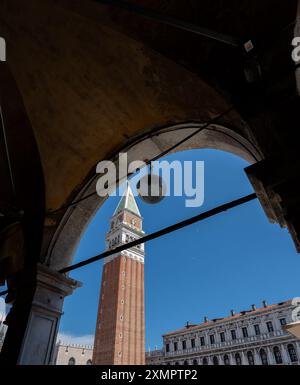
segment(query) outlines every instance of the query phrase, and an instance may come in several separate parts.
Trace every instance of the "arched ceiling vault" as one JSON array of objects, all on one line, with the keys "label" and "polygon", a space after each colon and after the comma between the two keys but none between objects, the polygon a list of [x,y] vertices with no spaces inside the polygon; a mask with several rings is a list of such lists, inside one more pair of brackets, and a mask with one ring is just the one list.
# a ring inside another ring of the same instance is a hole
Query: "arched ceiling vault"
[{"label": "arched ceiling vault", "polygon": [[[138,42],[123,35],[102,22],[67,11],[59,3],[48,0],[34,0],[22,5],[22,12],[19,7],[19,1],[11,0],[2,4],[1,21],[4,25],[1,29],[1,34],[7,39],[8,53],[8,62],[22,94],[33,128],[40,151],[46,182],[46,205],[48,210],[56,209],[63,205],[99,161],[105,159],[116,149],[137,133],[161,125],[194,119],[200,121],[205,121],[228,108],[228,104],[211,88],[196,76]],[[236,124],[241,126],[239,117],[236,113]]]},{"label": "arched ceiling vault", "polygon": [[[33,0],[24,2],[20,8],[20,0],[0,0],[0,33],[7,41],[7,63],[17,83],[30,119],[40,154],[46,186],[46,211],[58,209],[72,200],[95,172],[95,166],[100,160],[107,159],[132,138],[152,129],[187,122],[204,123],[229,108],[236,94],[236,85],[240,75],[236,68],[237,58],[236,54],[222,47],[168,27],[158,25],[122,11],[88,0]],[[268,32],[278,31],[295,19],[297,1],[291,0],[292,6],[284,7],[281,1],[254,2],[249,0],[212,2],[207,0],[184,2],[143,0],[138,3],[171,15],[238,37],[252,35],[257,38]],[[250,127],[237,111],[233,111],[218,123],[231,129],[246,140],[253,141],[255,137]],[[46,227],[56,229],[63,212],[59,216],[47,218]],[[272,18],[268,17],[272,11]]]},{"label": "arched ceiling vault", "polygon": [[[79,199],[85,196],[91,196],[72,207],[69,208],[63,218],[53,238],[47,251],[46,262],[49,266],[58,270],[67,266],[72,262],[76,248],[83,234],[94,215],[106,199],[102,198],[95,194],[96,188],[96,184],[100,176],[97,176],[89,181],[80,192],[77,198]],[[261,154],[253,144],[237,134],[232,130],[219,125],[211,125],[198,134],[179,146],[176,151],[205,148],[218,149],[232,153],[243,158],[251,164],[261,160]],[[186,123],[167,127],[156,132],[156,135],[149,137],[147,134],[142,138],[124,149],[128,157],[128,164],[133,161],[143,159],[150,159],[169,148],[199,129],[202,125],[191,123]],[[118,169],[118,158],[115,162]]]}]

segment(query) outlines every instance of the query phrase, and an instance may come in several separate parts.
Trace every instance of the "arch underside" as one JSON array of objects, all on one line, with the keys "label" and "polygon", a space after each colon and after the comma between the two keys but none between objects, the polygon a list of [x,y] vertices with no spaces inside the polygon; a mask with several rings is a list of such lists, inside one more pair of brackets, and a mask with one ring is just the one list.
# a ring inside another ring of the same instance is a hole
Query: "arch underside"
[{"label": "arch underside", "polygon": [[[55,269],[60,269],[67,266],[72,263],[74,253],[79,242],[88,225],[96,213],[107,198],[103,198],[95,194],[96,189],[97,177],[94,176],[87,184],[75,199],[80,199],[87,195],[94,194],[86,200],[82,201],[67,211],[49,247],[46,261],[48,265]],[[195,149],[213,149],[226,151],[241,157],[252,164],[262,159],[262,157],[256,146],[230,129],[217,125],[213,125],[208,127],[178,147],[174,152]],[[155,156],[168,149],[186,137],[200,128],[201,124],[189,123],[166,127],[160,130],[156,130],[155,135],[148,138],[149,134],[145,134],[145,138],[140,138],[137,142],[122,150],[128,154],[128,163],[137,160],[142,160],[151,159]]]},{"label": "arch underside", "polygon": [[[159,153],[227,109],[232,105],[232,90],[235,83],[230,77],[223,82],[228,70],[235,72],[236,64],[240,65],[235,54],[209,41],[154,24],[92,1],[80,0],[73,1],[33,0],[24,3],[20,12],[19,0],[0,0],[0,35],[6,39],[8,48],[7,63],[17,83],[28,113],[39,151],[45,180],[47,213],[54,211],[95,190],[95,166],[99,161],[112,158],[119,150],[128,148],[131,158],[143,160]],[[232,0],[215,2],[213,10],[210,0],[190,1],[182,13],[182,1],[158,2],[157,9],[178,18],[193,15],[198,19],[189,22],[206,23],[210,28],[239,37],[251,35],[259,38],[266,30],[271,34],[294,21],[298,1],[293,0],[290,7],[283,7],[278,0],[255,3],[249,0],[238,3]],[[213,148],[231,152],[253,163],[277,149],[276,137],[267,126],[265,132],[255,119],[253,126],[236,109],[178,149]],[[58,269],[70,264],[74,250],[86,226],[103,202],[96,196],[71,208],[46,217],[44,229],[44,238],[41,260]],[[277,71],[270,66],[270,83],[278,81]],[[144,0],[141,4],[156,8],[156,2]],[[272,18],[263,17],[272,9]],[[280,64],[281,69],[287,64],[283,60]],[[136,140],[145,140],[133,147]],[[296,82],[288,78],[294,88]]]}]

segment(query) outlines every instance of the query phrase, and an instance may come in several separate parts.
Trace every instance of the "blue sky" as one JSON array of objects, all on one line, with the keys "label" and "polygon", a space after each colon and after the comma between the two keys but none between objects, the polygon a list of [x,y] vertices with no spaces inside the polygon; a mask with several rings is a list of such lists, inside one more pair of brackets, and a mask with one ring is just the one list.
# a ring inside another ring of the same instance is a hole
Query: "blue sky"
[{"label": "blue sky", "polygon": [[[192,323],[202,322],[204,316],[215,318],[229,315],[231,309],[237,311],[246,310],[253,304],[259,306],[264,298],[269,304],[300,296],[299,272],[300,268],[300,258],[286,229],[281,229],[278,225],[270,224],[257,200],[256,200],[146,244],[145,275],[146,349],[162,345],[161,334],[180,328],[188,321]],[[185,197],[167,197],[158,205],[146,205],[137,197],[137,201],[144,220],[144,231],[149,233],[212,208],[220,204],[236,199],[253,191],[244,171],[247,164],[244,160],[228,153],[214,150],[194,150],[173,154],[163,159],[172,160],[203,160],[205,164],[205,202],[201,208],[185,208]],[[65,300],[64,311],[60,328],[61,338],[68,342],[90,343],[94,334],[102,269],[101,261],[70,273],[72,277],[82,282],[83,286]],[[74,258],[75,262],[91,257],[104,251],[104,239],[109,227],[109,220],[120,198],[111,196],[94,217],[82,238]]]}]

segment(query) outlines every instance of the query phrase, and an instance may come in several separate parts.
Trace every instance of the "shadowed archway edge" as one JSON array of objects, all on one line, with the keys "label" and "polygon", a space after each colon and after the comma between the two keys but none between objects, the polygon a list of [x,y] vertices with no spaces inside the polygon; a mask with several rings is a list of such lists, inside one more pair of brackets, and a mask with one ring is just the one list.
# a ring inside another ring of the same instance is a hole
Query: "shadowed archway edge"
[{"label": "shadowed archway edge", "polygon": [[[48,249],[46,260],[47,265],[56,270],[68,266],[72,263],[75,251],[83,234],[96,213],[103,204],[107,198],[101,198],[95,194],[86,200],[82,201],[75,206],[68,209],[55,233]],[[173,152],[195,149],[215,149],[229,152],[242,158],[252,164],[262,159],[262,154],[253,143],[243,137],[232,130],[220,125],[215,124],[210,126],[206,129],[179,147]],[[139,138],[136,143],[131,143],[128,147],[121,150],[128,153],[128,162],[139,160],[150,159],[173,145],[201,127],[201,123],[189,122],[165,127],[160,130],[156,130],[155,135],[149,138],[149,133],[145,133],[144,138]],[[91,178],[78,195],[77,200],[96,191],[97,175]]]}]

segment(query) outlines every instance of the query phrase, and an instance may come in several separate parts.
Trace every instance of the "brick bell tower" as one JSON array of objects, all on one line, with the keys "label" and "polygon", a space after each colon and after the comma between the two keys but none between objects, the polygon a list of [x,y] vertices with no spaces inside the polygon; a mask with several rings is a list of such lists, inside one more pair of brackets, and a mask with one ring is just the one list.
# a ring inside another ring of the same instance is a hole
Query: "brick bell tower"
[{"label": "brick bell tower", "polygon": [[[106,258],[104,262],[95,339],[95,343],[93,355],[93,364],[98,365],[145,365],[145,332],[144,309],[144,246],[143,244]],[[110,221],[110,229],[106,237],[106,249],[111,249],[139,238],[144,235],[142,228],[142,218],[129,184]]]}]

